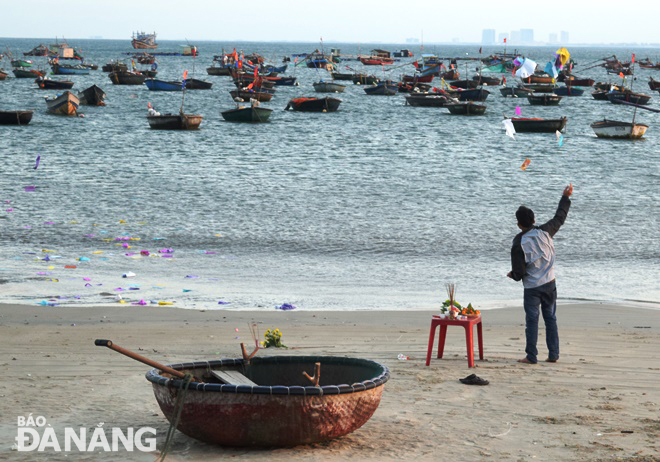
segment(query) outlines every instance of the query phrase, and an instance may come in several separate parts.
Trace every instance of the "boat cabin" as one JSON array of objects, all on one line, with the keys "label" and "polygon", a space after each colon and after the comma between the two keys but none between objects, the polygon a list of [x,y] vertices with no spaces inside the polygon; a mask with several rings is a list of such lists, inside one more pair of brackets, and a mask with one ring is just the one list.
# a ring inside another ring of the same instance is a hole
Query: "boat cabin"
[{"label": "boat cabin", "polygon": [[196,46],[192,45],[181,45],[182,49],[182,55],[185,56],[197,56],[198,54],[198,50]]},{"label": "boat cabin", "polygon": [[371,51],[371,55],[372,57],[385,58],[391,58],[391,55],[389,51],[378,49],[374,49],[372,50]]}]

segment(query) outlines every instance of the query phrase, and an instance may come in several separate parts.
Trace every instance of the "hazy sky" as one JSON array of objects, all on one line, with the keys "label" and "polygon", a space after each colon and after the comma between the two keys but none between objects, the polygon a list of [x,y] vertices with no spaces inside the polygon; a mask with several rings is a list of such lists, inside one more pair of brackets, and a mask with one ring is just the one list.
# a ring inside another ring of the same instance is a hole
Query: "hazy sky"
[{"label": "hazy sky", "polygon": [[572,43],[660,42],[660,34],[657,24],[660,13],[660,0],[614,1],[576,1],[558,0],[542,2],[482,1],[459,2],[382,0],[378,1],[332,0],[323,2],[307,0],[256,0],[240,1],[186,0],[182,1],[162,0],[141,1],[115,0],[110,1],[88,0],[1,0],[2,24],[0,35],[5,37],[84,38],[95,36],[112,39],[129,39],[134,30],[156,31],[161,40],[192,40],[298,41],[315,42],[322,36],[324,41],[401,43],[408,37],[420,38],[423,32],[424,43],[449,42],[455,39],[465,42],[480,42],[482,28],[493,28],[497,33],[526,28],[534,29],[536,41],[547,41],[549,33],[569,32]]}]

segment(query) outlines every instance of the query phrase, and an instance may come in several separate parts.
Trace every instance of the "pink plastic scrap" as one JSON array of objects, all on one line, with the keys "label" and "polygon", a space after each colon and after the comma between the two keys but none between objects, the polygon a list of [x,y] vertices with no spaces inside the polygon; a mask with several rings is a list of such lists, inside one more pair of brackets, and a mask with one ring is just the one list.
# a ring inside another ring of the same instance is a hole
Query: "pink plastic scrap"
[{"label": "pink plastic scrap", "polygon": [[36,186],[25,186],[24,189],[25,192],[34,192],[36,190]]}]

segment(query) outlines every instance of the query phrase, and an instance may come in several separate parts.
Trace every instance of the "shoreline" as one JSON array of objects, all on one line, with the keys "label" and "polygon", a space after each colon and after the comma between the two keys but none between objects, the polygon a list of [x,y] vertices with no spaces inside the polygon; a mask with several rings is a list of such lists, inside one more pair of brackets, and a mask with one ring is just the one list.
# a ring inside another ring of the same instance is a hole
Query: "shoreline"
[{"label": "shoreline", "polygon": [[[660,365],[660,311],[606,304],[558,304],[561,357],[557,364],[542,363],[546,353],[542,321],[540,325],[538,366],[521,365],[515,361],[524,356],[524,313],[522,307],[492,310],[483,314],[485,359],[468,369],[463,329],[449,328],[444,359],[433,358],[429,367],[425,366],[431,311],[367,312],[331,311],[238,311],[182,310],[170,307],[137,307],[122,305],[93,309],[74,306],[49,307],[0,304],[0,344],[6,381],[0,394],[13,398],[0,401],[0,457],[7,454],[11,460],[74,460],[91,454],[11,452],[17,416],[42,415],[59,431],[66,426],[90,428],[103,421],[107,427],[154,427],[161,450],[168,426],[143,375],[151,368],[94,344],[94,338],[105,338],[162,363],[240,357],[240,342],[252,344],[247,323],[256,322],[261,337],[267,328],[280,328],[287,349],[260,349],[259,355],[321,355],[363,357],[388,366],[392,375],[385,387],[381,404],[372,418],[356,432],[331,442],[283,449],[236,449],[205,445],[177,432],[169,461],[199,461],[217,457],[239,457],[243,460],[363,460],[436,460],[440,450],[448,460],[611,460],[631,458],[648,461],[660,461]],[[465,386],[457,380],[473,373],[490,381],[490,386]],[[96,454],[104,460],[127,460],[127,452]],[[129,460],[153,460],[154,454],[132,453]],[[399,353],[411,357],[406,361],[397,360]]]}]

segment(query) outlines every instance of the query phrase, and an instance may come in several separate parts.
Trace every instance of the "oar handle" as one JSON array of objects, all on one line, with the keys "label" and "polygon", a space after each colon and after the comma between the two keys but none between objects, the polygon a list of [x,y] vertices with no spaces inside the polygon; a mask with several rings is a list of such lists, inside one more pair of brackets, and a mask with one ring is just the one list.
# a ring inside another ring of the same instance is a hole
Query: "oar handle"
[{"label": "oar handle", "polygon": [[114,344],[111,340],[99,339],[95,339],[95,346],[104,346],[135,360],[156,368],[160,370],[168,373],[181,379],[183,379],[187,376],[182,372],[176,370],[140,355],[124,348]]}]

